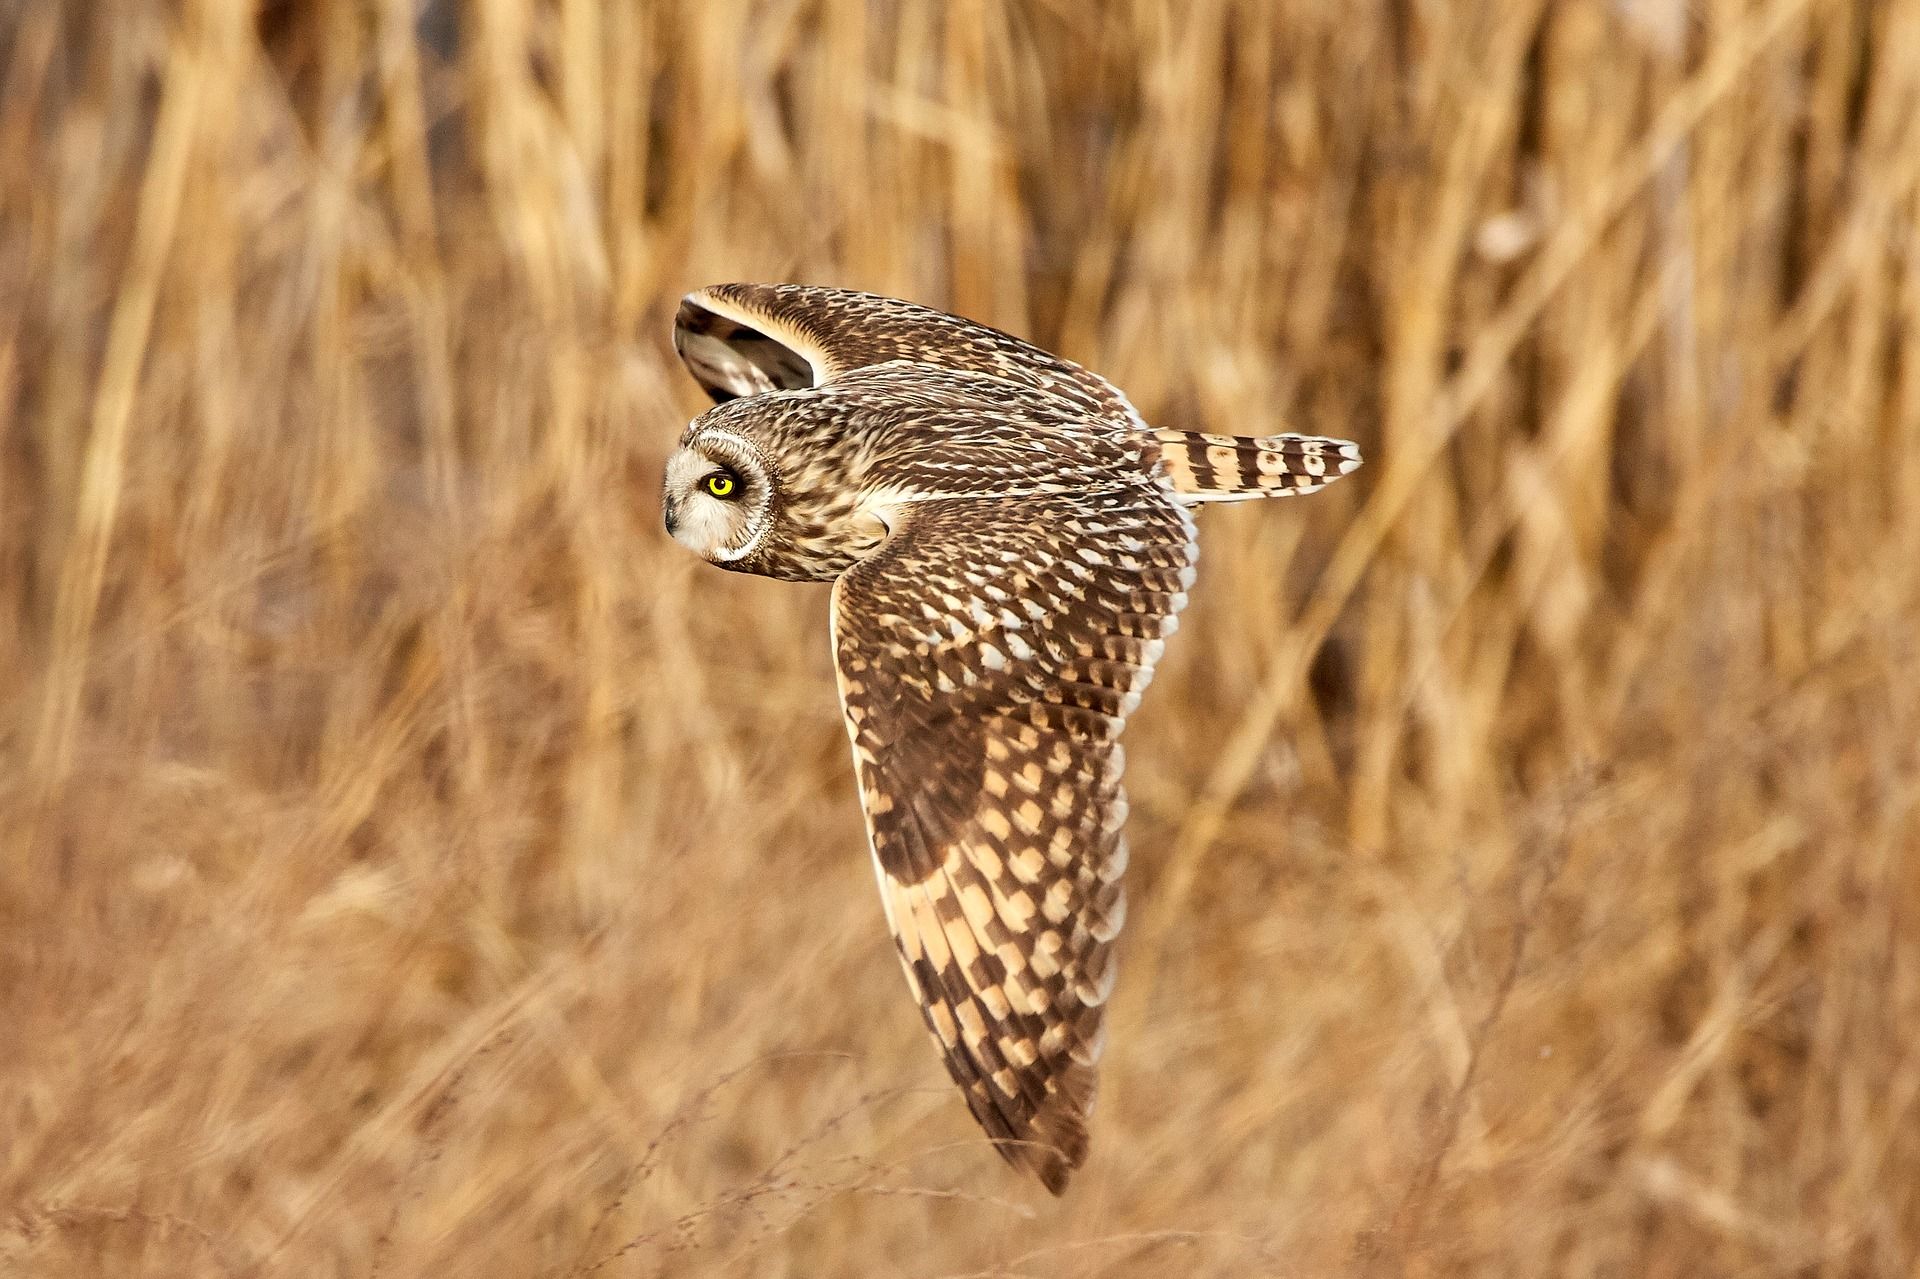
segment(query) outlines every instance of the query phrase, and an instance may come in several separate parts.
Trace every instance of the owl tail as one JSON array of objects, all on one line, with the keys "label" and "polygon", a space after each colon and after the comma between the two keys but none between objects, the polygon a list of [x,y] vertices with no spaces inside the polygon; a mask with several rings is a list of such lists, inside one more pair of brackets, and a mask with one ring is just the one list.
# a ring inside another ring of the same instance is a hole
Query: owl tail
[{"label": "owl tail", "polygon": [[1313,492],[1359,467],[1362,461],[1356,444],[1331,438],[1289,434],[1261,437],[1239,437],[1159,428],[1153,432],[1160,445],[1163,464],[1176,495],[1188,503],[1226,502]]}]

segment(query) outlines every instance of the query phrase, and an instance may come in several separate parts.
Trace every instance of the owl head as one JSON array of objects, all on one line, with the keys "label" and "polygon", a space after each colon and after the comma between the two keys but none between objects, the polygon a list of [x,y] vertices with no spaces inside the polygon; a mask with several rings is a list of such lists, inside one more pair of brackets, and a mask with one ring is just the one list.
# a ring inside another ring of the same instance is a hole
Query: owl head
[{"label": "owl head", "polygon": [[[888,537],[900,485],[879,475],[885,464],[899,462],[903,445],[930,439],[908,421],[923,374],[900,375],[908,348],[895,340],[870,350],[838,343],[849,362],[829,360],[818,326],[763,313],[735,296],[757,286],[716,286],[686,296],[676,319],[674,342],[683,362],[715,404],[691,425],[665,469],[664,517],[674,539],[718,567],[788,580],[831,581],[878,547]],[[863,306],[846,338],[874,337]]]},{"label": "owl head", "polygon": [[677,541],[710,562],[722,566],[735,565],[756,550],[772,525],[774,478],[764,454],[742,433],[717,427],[694,431],[666,462],[663,507],[666,529]]}]

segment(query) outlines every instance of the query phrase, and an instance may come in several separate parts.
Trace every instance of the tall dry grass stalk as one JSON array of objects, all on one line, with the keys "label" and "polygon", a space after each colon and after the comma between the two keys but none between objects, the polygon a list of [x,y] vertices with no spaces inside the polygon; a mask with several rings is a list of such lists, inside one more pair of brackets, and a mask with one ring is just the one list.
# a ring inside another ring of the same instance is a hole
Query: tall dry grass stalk
[{"label": "tall dry grass stalk", "polygon": [[[1913,0],[1484,0],[1372,8],[1293,1],[671,3],[14,2],[0,41],[0,1271],[24,1275],[1912,1275],[1920,1234],[1920,8]],[[920,298],[1029,335],[1112,374],[1156,422],[1256,434],[1290,427],[1360,439],[1371,465],[1323,498],[1209,512],[1193,612],[1131,736],[1135,895],[1091,1164],[1059,1204],[1009,1174],[972,1129],[909,1008],[875,901],[826,656],[823,594],[709,571],[658,530],[657,471],[697,398],[664,339],[680,291],[731,278],[840,282]]]}]

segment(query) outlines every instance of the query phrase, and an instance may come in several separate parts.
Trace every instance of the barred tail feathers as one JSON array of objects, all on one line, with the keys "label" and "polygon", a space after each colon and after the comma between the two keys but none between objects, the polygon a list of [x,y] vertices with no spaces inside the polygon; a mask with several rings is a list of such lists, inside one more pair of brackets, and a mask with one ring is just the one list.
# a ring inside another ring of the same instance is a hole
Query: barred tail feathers
[{"label": "barred tail feathers", "polygon": [[1315,491],[1358,468],[1362,461],[1356,444],[1332,438],[1288,434],[1262,437],[1241,437],[1158,428],[1154,433],[1160,445],[1163,465],[1177,497],[1189,503],[1236,501],[1273,496],[1287,496]]}]

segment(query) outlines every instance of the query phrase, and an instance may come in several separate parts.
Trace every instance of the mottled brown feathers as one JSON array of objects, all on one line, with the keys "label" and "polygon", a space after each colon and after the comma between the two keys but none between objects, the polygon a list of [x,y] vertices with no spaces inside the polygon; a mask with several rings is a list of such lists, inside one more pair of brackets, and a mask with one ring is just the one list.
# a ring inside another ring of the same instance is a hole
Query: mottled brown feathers
[{"label": "mottled brown feathers", "polygon": [[[701,289],[683,298],[676,320],[676,344],[685,359],[690,345],[734,345],[741,361],[757,366],[758,373],[732,368],[716,379],[709,366],[688,366],[709,393],[726,399],[746,392],[735,388],[767,382],[756,389],[790,388],[821,383],[852,370],[900,361],[988,374],[1019,387],[1045,392],[1095,416],[1139,420],[1124,396],[1101,376],[1004,332],[907,301],[870,294],[797,285],[725,284]],[[798,364],[784,363],[789,381],[766,376],[767,338],[798,354]]]},{"label": "mottled brown feathers", "polygon": [[[831,580],[834,661],[882,900],[908,982],[966,1104],[1001,1154],[1059,1194],[1085,1158],[1117,938],[1126,917],[1122,728],[1146,688],[1191,587],[1197,550],[1190,503],[1313,490],[1359,465],[1351,444],[1296,435],[1248,439],[1149,429],[1119,391],[1096,374],[1004,333],[904,301],[806,286],[730,284],[688,294],[676,322],[675,345],[717,406],[691,424],[669,469],[668,511],[691,545],[705,527],[734,529],[703,554],[725,567],[788,579]],[[736,468],[752,508],[706,509],[692,479],[717,464]]]},{"label": "mottled brown feathers", "polygon": [[[1154,484],[1140,482],[1097,499],[1061,496],[919,503],[882,549],[838,580],[833,601],[836,664],[882,892],[904,967],[952,1075],[978,1119],[1010,1160],[1030,1166],[1056,1193],[1083,1156],[1105,1005],[1114,978],[1113,943],[1125,915],[1121,727],[1149,680],[1193,575],[1191,519]],[[1092,562],[1072,548],[1101,543],[1127,548]],[[945,615],[930,623],[921,605],[939,600]]]}]

